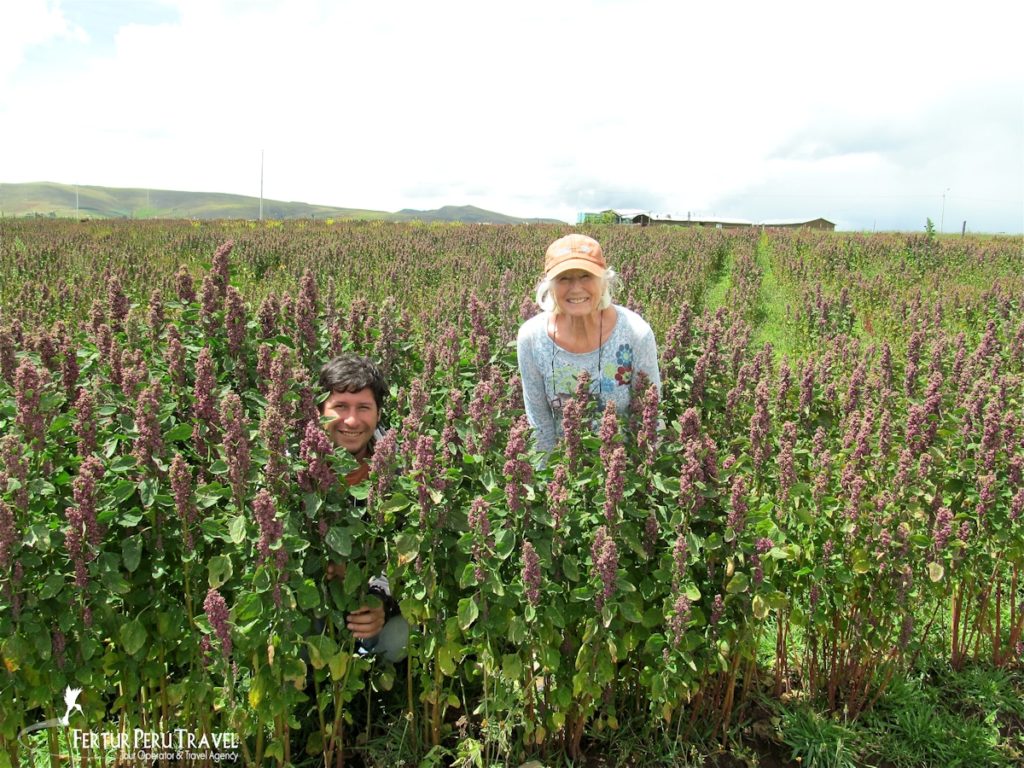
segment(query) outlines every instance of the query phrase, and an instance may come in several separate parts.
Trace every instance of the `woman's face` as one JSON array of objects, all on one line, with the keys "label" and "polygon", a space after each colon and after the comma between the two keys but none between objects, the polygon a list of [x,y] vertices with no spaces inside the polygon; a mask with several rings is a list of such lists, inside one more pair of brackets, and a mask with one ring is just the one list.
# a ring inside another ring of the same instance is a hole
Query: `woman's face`
[{"label": "woman's face", "polygon": [[597,312],[604,290],[604,280],[584,270],[574,269],[559,273],[552,281],[552,291],[557,306],[560,313],[570,316],[584,316]]}]

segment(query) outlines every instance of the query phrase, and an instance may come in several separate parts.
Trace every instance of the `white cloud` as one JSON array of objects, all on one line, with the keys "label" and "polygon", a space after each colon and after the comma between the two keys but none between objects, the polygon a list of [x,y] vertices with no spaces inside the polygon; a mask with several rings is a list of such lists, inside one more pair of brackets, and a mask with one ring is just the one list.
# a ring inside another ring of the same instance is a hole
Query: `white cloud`
[{"label": "white cloud", "polygon": [[[767,195],[810,183],[821,194],[844,192],[855,174],[867,190],[874,179],[907,194],[965,184],[973,166],[978,197],[1021,197],[1020,172],[1004,162],[1019,156],[1024,123],[1024,73],[1015,37],[1022,14],[1011,5],[983,0],[975,4],[865,2],[841,8],[809,2],[731,3],[727,9],[670,2],[523,2],[502,5],[474,2],[369,2],[178,0],[162,23],[124,23],[108,47],[88,48],[62,69],[32,70],[27,62],[0,83],[0,150],[7,179],[258,193],[260,149],[265,149],[267,197],[388,210],[468,203],[519,215],[548,215],[572,220],[579,206],[657,207],[673,213],[713,208],[757,190]],[[42,21],[23,23],[17,51],[73,33],[58,7],[36,2]],[[995,111],[1001,122],[986,135],[984,115]],[[836,162],[843,153],[873,158],[872,162]],[[885,149],[890,142],[904,143],[898,154]]]},{"label": "white cloud", "polygon": [[20,0],[4,7],[0,29],[0,88],[7,82],[23,62],[27,52],[33,48],[56,40],[69,39],[84,41],[87,37],[82,29],[70,23],[65,17],[58,3],[47,0]]}]

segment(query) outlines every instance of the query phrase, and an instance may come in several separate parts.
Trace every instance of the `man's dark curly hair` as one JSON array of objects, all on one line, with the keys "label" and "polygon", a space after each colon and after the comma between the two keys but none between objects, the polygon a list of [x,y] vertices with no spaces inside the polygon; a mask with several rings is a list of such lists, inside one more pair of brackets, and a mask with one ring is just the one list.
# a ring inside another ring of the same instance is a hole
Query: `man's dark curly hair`
[{"label": "man's dark curly hair", "polygon": [[319,386],[322,395],[326,396],[333,392],[346,392],[353,393],[368,388],[372,391],[378,410],[382,408],[388,389],[382,372],[377,364],[368,358],[354,353],[345,353],[324,364],[319,372]]}]

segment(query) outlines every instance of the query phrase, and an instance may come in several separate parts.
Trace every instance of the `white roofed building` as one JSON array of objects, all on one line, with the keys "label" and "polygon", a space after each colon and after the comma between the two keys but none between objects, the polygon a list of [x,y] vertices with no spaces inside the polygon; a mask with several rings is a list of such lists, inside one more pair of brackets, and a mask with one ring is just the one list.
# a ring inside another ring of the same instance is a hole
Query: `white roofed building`
[{"label": "white roofed building", "polygon": [[634,224],[642,226],[661,225],[710,227],[724,229],[751,227],[774,228],[804,228],[833,231],[836,224],[823,218],[810,219],[779,219],[756,222],[740,219],[710,216],[693,217],[690,213],[686,218],[677,218],[670,214],[654,214],[646,209],[607,209],[600,212],[580,212],[577,216],[577,223]]}]

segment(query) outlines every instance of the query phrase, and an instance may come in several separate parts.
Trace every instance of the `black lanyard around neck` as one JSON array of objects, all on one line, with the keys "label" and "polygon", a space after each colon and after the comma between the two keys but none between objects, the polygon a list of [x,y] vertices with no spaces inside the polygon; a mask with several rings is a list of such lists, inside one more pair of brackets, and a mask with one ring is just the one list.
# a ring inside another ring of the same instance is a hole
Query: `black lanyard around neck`
[{"label": "black lanyard around neck", "polygon": [[[552,396],[549,401],[552,411],[560,412],[565,405],[560,394],[555,391],[555,359],[560,348],[557,343],[557,318],[552,316],[554,330],[552,339],[551,370]],[[596,380],[597,386],[597,397],[599,410],[603,410],[604,403],[601,395],[602,389],[601,385],[602,377],[603,348],[604,344],[603,335],[603,323],[604,309],[600,309],[599,319],[598,356],[597,376],[592,377],[592,385]],[[582,369],[590,373],[589,368]]]}]

